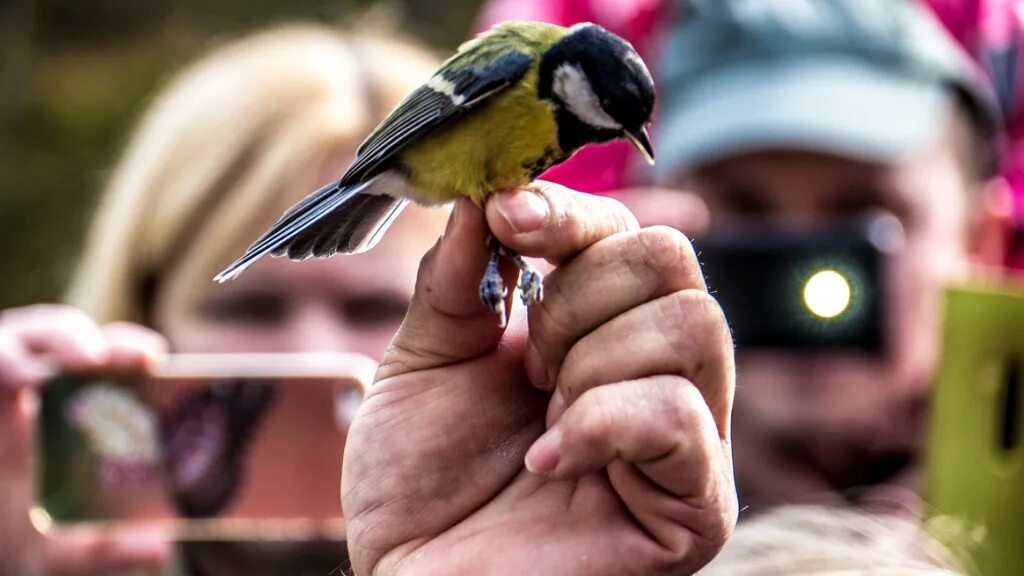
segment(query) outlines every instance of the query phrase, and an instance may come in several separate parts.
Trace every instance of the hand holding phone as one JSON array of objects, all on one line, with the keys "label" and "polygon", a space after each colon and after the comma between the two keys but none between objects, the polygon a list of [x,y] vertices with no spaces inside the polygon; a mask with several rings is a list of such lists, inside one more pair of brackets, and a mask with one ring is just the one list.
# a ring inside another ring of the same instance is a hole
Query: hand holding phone
[{"label": "hand holding phone", "polygon": [[34,502],[34,449],[37,408],[34,392],[56,372],[114,371],[140,374],[167,349],[162,336],[140,326],[122,323],[99,327],[80,311],[66,306],[36,305],[3,311],[0,315],[0,494],[4,495],[0,518],[0,574],[46,574],[54,576],[103,573],[133,569],[150,569],[162,567],[170,557],[170,544],[161,533],[135,530],[125,532],[114,530],[101,534],[91,531],[68,530],[58,534],[42,535],[34,528],[27,513]]},{"label": "hand holding phone", "polygon": [[338,499],[342,453],[349,424],[376,367],[365,357],[347,354],[172,354],[147,378],[108,374],[58,378],[42,391],[38,449],[40,477],[36,525],[46,532],[74,526],[105,530],[115,525],[161,525],[177,540],[223,540],[343,538],[344,526]]}]

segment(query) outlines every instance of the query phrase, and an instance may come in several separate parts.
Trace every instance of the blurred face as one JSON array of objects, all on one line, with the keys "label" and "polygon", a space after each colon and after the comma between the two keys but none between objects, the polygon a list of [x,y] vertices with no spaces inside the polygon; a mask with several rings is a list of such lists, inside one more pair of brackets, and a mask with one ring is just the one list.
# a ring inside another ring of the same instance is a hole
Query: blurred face
[{"label": "blurred face", "polygon": [[906,232],[906,249],[891,262],[887,354],[878,358],[846,353],[792,353],[740,352],[738,359],[738,388],[734,422],[736,467],[742,498],[749,504],[845,499],[883,503],[905,493],[894,486],[916,487],[916,465],[924,428],[929,388],[935,374],[939,343],[941,288],[964,275],[967,261],[968,204],[979,191],[971,189],[956,139],[964,136],[951,126],[927,149],[884,165],[804,151],[764,150],[728,158],[703,167],[684,179],[684,186],[700,195],[708,205],[713,224],[737,217],[767,217],[795,225],[883,210],[898,216]]},{"label": "blurred face", "polygon": [[[206,276],[197,290],[194,275],[174,269],[164,278],[154,300],[154,327],[166,335],[174,352],[233,353],[264,352],[355,352],[379,360],[401,323],[412,296],[420,257],[434,244],[443,227],[446,211],[409,207],[377,247],[365,254],[292,262],[287,259],[265,258],[233,282],[215,284]],[[340,397],[337,389],[297,378],[280,380],[268,410],[246,418],[263,431],[246,449],[247,473],[240,492],[224,514],[241,518],[298,514],[309,519],[339,516],[338,490],[343,450],[354,409],[350,396]],[[226,478],[230,463],[223,458],[215,461],[207,475],[211,478]],[[195,245],[181,259],[208,258]],[[184,450],[186,462],[206,444]],[[180,404],[180,391],[174,390],[168,402]],[[241,403],[228,405],[224,410],[241,410]],[[209,435],[212,444],[227,433]]]},{"label": "blurred face", "polygon": [[207,290],[196,292],[181,284],[172,271],[157,294],[155,305],[155,327],[166,334],[175,352],[355,352],[379,359],[400,325],[412,295],[420,258],[435,242],[442,229],[445,213],[441,210],[427,210],[411,207],[400,218],[378,246],[365,254],[292,262],[285,258],[265,258],[236,280],[223,284],[210,283]]}]

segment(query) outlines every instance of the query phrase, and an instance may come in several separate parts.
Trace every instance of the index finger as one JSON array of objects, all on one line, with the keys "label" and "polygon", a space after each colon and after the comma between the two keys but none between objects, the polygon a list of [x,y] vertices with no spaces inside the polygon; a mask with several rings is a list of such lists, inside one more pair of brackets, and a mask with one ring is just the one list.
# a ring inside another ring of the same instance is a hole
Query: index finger
[{"label": "index finger", "polygon": [[[480,302],[479,285],[488,261],[487,231],[482,211],[467,199],[456,201],[444,234],[435,246],[428,251],[421,261],[413,297],[402,325],[382,359],[376,380],[381,380],[407,372],[432,368],[477,357],[496,347],[504,333],[494,314]],[[514,275],[512,264],[506,261],[502,268],[506,285],[513,285]]]},{"label": "index finger", "polygon": [[487,222],[492,233],[505,246],[523,256],[543,258],[555,265],[559,265],[595,243],[613,234],[640,229],[636,219],[624,205],[614,199],[574,191],[554,183],[538,181],[526,187],[497,194],[486,205]]},{"label": "index finger", "polygon": [[17,337],[31,355],[45,356],[55,364],[58,370],[84,372],[100,368],[109,360],[101,329],[84,312],[68,306],[60,305],[40,304],[5,310],[0,315],[4,327]]}]

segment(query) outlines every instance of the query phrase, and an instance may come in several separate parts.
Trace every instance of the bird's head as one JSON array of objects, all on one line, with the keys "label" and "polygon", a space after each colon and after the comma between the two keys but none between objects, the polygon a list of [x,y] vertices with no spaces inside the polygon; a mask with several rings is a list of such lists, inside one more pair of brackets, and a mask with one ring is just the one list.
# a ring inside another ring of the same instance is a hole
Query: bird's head
[{"label": "bird's head", "polygon": [[598,25],[588,23],[574,26],[565,36],[553,44],[541,60],[539,72],[539,96],[553,101],[556,105],[560,145],[564,151],[572,151],[589,142],[601,142],[621,137],[628,138],[649,162],[653,164],[653,150],[647,130],[655,99],[654,83],[646,66],[629,43]]}]

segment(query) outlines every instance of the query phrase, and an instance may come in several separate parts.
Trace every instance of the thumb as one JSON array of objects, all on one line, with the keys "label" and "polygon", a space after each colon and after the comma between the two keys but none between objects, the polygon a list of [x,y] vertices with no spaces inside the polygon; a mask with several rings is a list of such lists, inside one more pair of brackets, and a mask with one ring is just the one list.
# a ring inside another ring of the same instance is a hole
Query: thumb
[{"label": "thumb", "polygon": [[101,535],[91,531],[68,530],[48,536],[46,544],[47,573],[56,576],[83,576],[123,572],[131,570],[149,570],[162,568],[168,564],[171,554],[171,543],[163,533],[143,528],[126,530]]},{"label": "thumb", "polygon": [[[460,198],[456,203],[443,236],[421,261],[415,291],[404,322],[383,359],[377,375],[378,380],[413,371],[428,369],[481,356],[496,347],[504,332],[500,325],[500,319],[481,302],[479,288],[490,254],[489,233],[483,211],[469,200]],[[506,309],[510,309],[517,270],[503,258],[500,269],[506,286],[510,289],[506,301]]]}]

